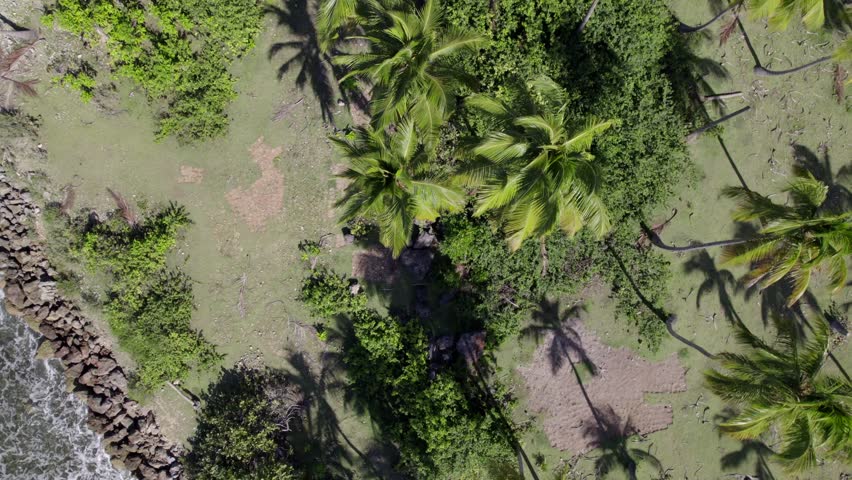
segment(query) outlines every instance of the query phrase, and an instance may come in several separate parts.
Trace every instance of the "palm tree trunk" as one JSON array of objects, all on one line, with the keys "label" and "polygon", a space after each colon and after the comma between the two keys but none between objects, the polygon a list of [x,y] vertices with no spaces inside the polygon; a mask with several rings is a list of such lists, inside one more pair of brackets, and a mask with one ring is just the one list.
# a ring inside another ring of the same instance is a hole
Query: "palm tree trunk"
[{"label": "palm tree trunk", "polygon": [[600,0],[594,0],[591,5],[579,27],[576,32],[577,34],[581,34],[594,13],[594,12],[598,5]]},{"label": "palm tree trunk", "polygon": [[548,272],[548,268],[549,264],[546,243],[546,238],[541,236],[540,242],[541,248],[540,246],[541,251],[542,261],[542,274],[541,272],[542,277],[546,276]]},{"label": "palm tree trunk", "polygon": [[717,94],[705,95],[699,94],[699,101],[704,102],[718,100],[723,100],[738,97],[743,98],[743,92],[739,91],[734,92],[730,92]]},{"label": "palm tree trunk", "polygon": [[689,134],[686,138],[686,142],[690,143],[697,139],[701,134],[724,122],[729,120],[749,110],[750,110],[750,106],[745,106],[739,110],[724,116],[703,126],[695,131]]},{"label": "palm tree trunk", "polygon": [[676,252],[686,252],[700,250],[720,246],[738,245],[754,241],[757,238],[737,239],[733,239],[717,241],[705,243],[698,243],[683,247],[678,247],[665,244],[656,232],[649,228],[642,221],[641,226],[653,245],[664,250]]},{"label": "palm tree trunk", "polygon": [[677,30],[681,33],[692,33],[700,31],[704,29],[712,24],[720,18],[726,13],[739,6],[743,2],[736,2],[720,12],[717,15],[707,22],[701,25],[695,26],[695,27],[687,25],[681,22]]},{"label": "palm tree trunk", "polygon": [[781,76],[801,71],[825,62],[831,60],[832,56],[825,56],[806,64],[786,70],[776,71],[767,69],[760,65],[756,65],[754,68],[754,73],[759,76]]}]

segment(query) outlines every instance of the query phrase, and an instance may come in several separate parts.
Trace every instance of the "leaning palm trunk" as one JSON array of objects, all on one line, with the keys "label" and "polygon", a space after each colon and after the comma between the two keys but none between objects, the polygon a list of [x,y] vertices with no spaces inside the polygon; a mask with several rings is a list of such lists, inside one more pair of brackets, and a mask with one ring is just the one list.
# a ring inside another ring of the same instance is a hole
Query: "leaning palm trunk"
[{"label": "leaning palm trunk", "polygon": [[689,143],[695,141],[700,135],[709,130],[720,124],[725,122],[737,116],[750,110],[751,106],[745,106],[745,107],[724,116],[701,127],[688,135],[685,140]]},{"label": "leaning palm trunk", "polygon": [[678,28],[679,33],[692,33],[697,32],[703,30],[714,23],[723,16],[727,13],[735,8],[740,6],[742,2],[737,2],[732,4],[727,8],[721,11],[715,16],[707,22],[703,24],[696,26],[690,26],[685,24],[681,22]]},{"label": "leaning palm trunk", "polygon": [[583,32],[586,26],[593,15],[598,5],[600,0],[594,0],[591,5],[589,9],[583,19],[583,20],[577,30],[577,35]]},{"label": "leaning palm trunk", "polygon": [[817,65],[828,61],[832,59],[832,56],[825,56],[805,64],[791,69],[776,71],[767,69],[759,64],[754,67],[754,73],[759,76],[781,76],[794,73],[805,70]]},{"label": "leaning palm trunk", "polygon": [[709,242],[705,243],[694,243],[688,246],[680,247],[669,245],[664,243],[657,233],[642,223],[641,227],[643,229],[653,245],[661,249],[674,252],[688,252],[716,247],[723,247],[744,244],[758,240],[753,238],[741,239],[733,239]]}]

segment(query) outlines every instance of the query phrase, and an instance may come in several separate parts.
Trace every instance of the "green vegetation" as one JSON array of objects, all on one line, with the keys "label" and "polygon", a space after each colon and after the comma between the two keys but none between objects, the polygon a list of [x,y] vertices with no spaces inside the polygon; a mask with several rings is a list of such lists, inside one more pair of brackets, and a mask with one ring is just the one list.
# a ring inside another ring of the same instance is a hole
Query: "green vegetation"
[{"label": "green vegetation", "polygon": [[60,77],[55,78],[55,82],[71,89],[79,92],[81,99],[84,103],[90,102],[94,97],[94,92],[96,85],[96,81],[92,75],[92,72],[81,70],[76,72],[70,72],[66,73]]},{"label": "green vegetation", "polygon": [[530,91],[519,103],[527,104],[517,108],[488,96],[473,96],[467,100],[469,106],[479,109],[493,118],[500,130],[489,133],[472,151],[474,161],[462,169],[465,180],[478,192],[476,215],[496,210],[504,221],[510,247],[514,252],[528,238],[543,238],[559,227],[571,237],[586,225],[600,239],[611,229],[609,215],[598,194],[599,172],[593,156],[588,152],[594,139],[613,126],[613,121],[591,121],[579,128],[572,126],[576,121],[570,118],[568,93],[548,77],[539,77],[529,82]]},{"label": "green vegetation", "polygon": [[235,96],[234,79],[228,71],[231,62],[252,48],[261,25],[261,8],[255,0],[188,0],[172,0],[154,3],[134,2],[120,5],[108,0],[58,0],[42,19],[47,26],[57,22],[62,28],[83,36],[93,45],[101,44],[108,50],[114,72],[137,82],[146,92],[151,102],[159,112],[158,138],[173,136],[185,142],[214,137],[222,134],[228,126],[226,107]]},{"label": "green vegetation", "polygon": [[799,177],[791,181],[785,192],[789,194],[789,204],[776,204],[769,198],[739,187],[730,188],[725,191],[727,195],[740,201],[740,207],[734,214],[735,221],[747,221],[760,220],[764,225],[759,231],[760,239],[726,248],[727,263],[751,265],[751,270],[743,280],[748,288],[759,283],[765,289],[784,278],[791,278],[793,286],[788,298],[788,306],[795,304],[808,289],[813,271],[826,267],[830,275],[831,288],[836,292],[846,285],[848,267],[845,259],[852,254],[852,212],[832,212],[826,205],[828,186],[817,180],[809,172],[799,172]]},{"label": "green vegetation", "polygon": [[418,137],[419,130],[412,121],[405,120],[398,125],[393,135],[371,127],[355,129],[352,140],[330,137],[350,163],[347,170],[341,176],[352,181],[346,190],[345,196],[338,201],[338,206],[343,206],[342,223],[362,217],[374,218],[379,225],[381,242],[392,250],[394,256],[398,256],[410,240],[415,220],[434,221],[444,211],[457,211],[465,202],[461,192],[443,183],[438,175],[430,171],[429,159],[430,153]]},{"label": "green vegetation", "polygon": [[108,275],[107,299],[104,305],[105,316],[122,347],[129,352],[137,364],[135,382],[144,390],[154,389],[165,382],[184,379],[193,367],[208,368],[219,360],[214,347],[190,326],[194,303],[191,281],[183,272],[167,266],[167,258],[182,230],[191,223],[184,208],[173,204],[138,221],[124,203],[124,216],[114,216],[106,221],[96,223],[89,229],[80,233],[79,244],[76,248],[89,271]]},{"label": "green vegetation", "polygon": [[300,478],[284,456],[287,432],[296,426],[295,414],[299,408],[299,393],[279,374],[271,370],[252,370],[242,366],[223,371],[218,380],[204,396],[204,404],[198,416],[198,426],[190,442],[193,451],[187,458],[187,470],[195,480],[294,480]]},{"label": "green vegetation", "polygon": [[805,341],[788,320],[776,321],[779,333],[773,346],[753,335],[743,324],[736,325],[737,341],[749,349],[744,354],[722,353],[718,355],[723,371],[711,370],[705,374],[708,387],[725,400],[743,407],[737,414],[718,426],[721,431],[741,440],[758,440],[772,428],[776,428],[782,438],[776,455],[791,472],[800,472],[816,466],[822,457],[836,456],[847,462],[852,456],[852,385],[848,380],[820,373],[830,351],[828,325],[822,320],[815,321],[809,336]]},{"label": "green vegetation", "polygon": [[[491,464],[512,458],[512,451],[505,439],[505,427],[497,419],[500,414],[488,406],[480,391],[474,390],[475,381],[463,366],[442,368],[430,379],[428,341],[422,326],[417,321],[382,315],[366,306],[365,293],[350,293],[348,282],[328,270],[315,270],[303,285],[301,297],[314,312],[329,312],[346,317],[347,329],[352,329],[352,338],[343,341],[343,357],[355,403],[368,411],[383,433],[395,442],[400,452],[402,469],[420,478],[477,478]],[[332,307],[329,298],[334,298],[337,308]]]}]

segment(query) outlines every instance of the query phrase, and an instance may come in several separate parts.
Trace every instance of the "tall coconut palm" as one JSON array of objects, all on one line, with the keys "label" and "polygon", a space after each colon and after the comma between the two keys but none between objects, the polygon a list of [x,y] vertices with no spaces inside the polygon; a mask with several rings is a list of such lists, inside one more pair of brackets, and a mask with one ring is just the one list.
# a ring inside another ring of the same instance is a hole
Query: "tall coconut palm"
[{"label": "tall coconut palm", "polygon": [[389,9],[373,1],[364,17],[371,19],[364,25],[366,35],[349,37],[367,40],[370,49],[364,53],[335,56],[334,61],[350,70],[340,82],[354,76],[366,78],[373,83],[372,105],[374,125],[378,128],[384,128],[408,114],[423,133],[431,132],[444,121],[454,108],[456,88],[463,84],[473,87],[477,82],[460,70],[453,59],[458,54],[472,51],[485,41],[482,37],[445,26],[439,0],[426,0],[422,8],[416,11]]},{"label": "tall coconut palm", "polygon": [[707,27],[730,11],[734,11],[735,15],[743,8],[747,9],[753,17],[765,19],[769,22],[770,27],[777,30],[785,30],[794,19],[800,18],[804,25],[810,30],[817,30],[823,28],[828,22],[828,26],[839,26],[848,23],[849,19],[844,6],[844,0],[731,0],[727,8],[723,10],[709,21],[697,27],[692,27],[681,24],[680,31],[684,33],[696,32]]},{"label": "tall coconut palm", "polygon": [[775,426],[782,440],[776,455],[790,471],[801,471],[816,465],[819,456],[852,458],[852,383],[837,377],[819,374],[829,352],[829,330],[823,321],[817,321],[812,336],[803,344],[791,322],[778,322],[778,338],[774,345],[766,344],[739,322],[736,332],[738,342],[749,349],[743,353],[719,353],[721,370],[710,370],[704,374],[708,388],[723,399],[736,405],[741,409],[736,416],[718,426],[721,431],[741,440],[756,440]]},{"label": "tall coconut palm", "polygon": [[826,201],[828,186],[813,177],[809,172],[799,171],[797,176],[784,191],[788,193],[790,204],[777,204],[770,199],[740,187],[728,187],[724,194],[739,201],[739,205],[733,216],[736,221],[762,220],[763,224],[757,239],[737,245],[727,245],[723,251],[726,265],[751,264],[751,270],[743,279],[748,288],[758,284],[764,289],[786,277],[792,281],[792,289],[788,299],[788,306],[795,304],[808,288],[814,270],[820,267],[828,267],[831,287],[836,291],[845,286],[847,275],[846,258],[852,255],[852,212],[833,214],[821,208]]},{"label": "tall coconut palm", "polygon": [[464,204],[464,195],[456,189],[445,185],[441,176],[430,172],[429,152],[418,139],[418,133],[414,123],[408,120],[402,120],[393,133],[368,127],[355,130],[353,139],[330,138],[350,163],[348,169],[340,175],[351,181],[343,197],[336,205],[344,209],[339,221],[345,222],[358,217],[366,217],[376,220],[380,228],[380,242],[392,250],[394,257],[399,255],[410,239],[415,220],[433,221],[444,211],[458,211]]},{"label": "tall coconut palm", "polygon": [[795,304],[808,288],[813,272],[822,267],[827,267],[830,275],[830,284],[835,292],[845,285],[847,277],[847,259],[852,253],[852,212],[833,213],[824,207],[829,187],[813,177],[809,172],[798,170],[796,178],[783,190],[789,195],[789,204],[776,204],[768,197],[760,195],[743,187],[727,187],[723,194],[740,202],[733,218],[737,221],[761,220],[763,226],[754,237],[696,244],[683,247],[675,247],[664,244],[657,234],[645,228],[654,245],[665,250],[683,252],[723,246],[724,266],[747,264],[752,268],[742,280],[748,288],[758,285],[762,288],[768,287],[785,278],[792,280],[791,291],[787,300],[789,306]]},{"label": "tall coconut palm", "polygon": [[578,127],[569,117],[567,92],[548,77],[541,77],[529,82],[529,100],[521,108],[524,112],[519,116],[513,107],[495,98],[479,95],[469,98],[468,104],[492,116],[500,129],[489,134],[471,151],[475,159],[461,172],[460,178],[469,185],[477,187],[476,216],[495,210],[503,217],[510,247],[514,251],[528,238],[543,238],[559,228],[571,235],[586,227],[600,238],[610,230],[610,218],[599,194],[599,168],[589,151],[595,138],[617,122],[590,120]]}]

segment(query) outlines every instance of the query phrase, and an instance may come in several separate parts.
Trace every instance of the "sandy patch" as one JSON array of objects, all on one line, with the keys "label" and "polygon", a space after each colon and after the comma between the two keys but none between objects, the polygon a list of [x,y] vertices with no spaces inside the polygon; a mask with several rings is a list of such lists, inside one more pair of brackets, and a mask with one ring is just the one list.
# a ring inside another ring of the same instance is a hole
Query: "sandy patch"
[{"label": "sandy patch", "polygon": [[199,184],[203,181],[204,171],[202,168],[192,167],[184,165],[180,165],[180,175],[178,179],[178,183],[185,184]]},{"label": "sandy patch", "polygon": [[[672,423],[672,406],[665,404],[645,404],[644,393],[662,393],[686,391],[685,370],[674,355],[662,362],[652,364],[625,348],[613,348],[603,344],[577,320],[569,320],[558,335],[551,331],[545,335],[530,365],[517,368],[525,380],[529,391],[528,408],[543,416],[543,428],[553,447],[579,455],[593,449],[603,434],[597,420],[603,420],[603,430],[610,430],[616,425],[625,434],[644,434],[664,429]],[[566,355],[580,371],[594,373],[582,375],[586,394],[598,416],[596,420],[569,361],[563,361]]]},{"label": "sandy patch", "polygon": [[371,283],[381,283],[389,285],[395,282],[398,277],[398,264],[394,260],[390,250],[382,247],[371,247],[370,249],[354,252],[352,259],[352,277]]},{"label": "sandy patch", "polygon": [[225,195],[227,200],[235,212],[249,227],[253,231],[258,231],[264,228],[269,219],[281,212],[283,205],[283,175],[274,167],[274,159],[283,152],[283,147],[272,147],[264,143],[264,138],[260,137],[249,149],[252,159],[259,167],[261,171],[261,177],[246,189],[238,187],[230,191]]}]

